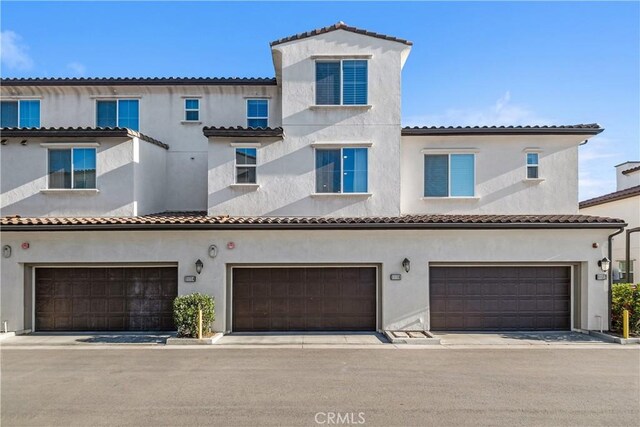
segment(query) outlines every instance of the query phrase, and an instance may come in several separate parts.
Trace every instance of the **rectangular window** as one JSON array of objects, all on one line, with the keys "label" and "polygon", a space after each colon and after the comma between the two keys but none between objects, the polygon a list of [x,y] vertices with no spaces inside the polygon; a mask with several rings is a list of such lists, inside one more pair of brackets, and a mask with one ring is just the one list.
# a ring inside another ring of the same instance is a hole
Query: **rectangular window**
[{"label": "rectangular window", "polygon": [[316,105],[366,105],[368,102],[368,60],[343,60],[341,61],[316,61]]},{"label": "rectangular window", "polygon": [[71,149],[50,149],[48,153],[49,158],[48,183],[49,188],[54,189],[96,189],[96,148],[73,148]]},{"label": "rectangular window", "polygon": [[184,121],[200,121],[199,114],[199,99],[185,99],[185,116]]},{"label": "rectangular window", "polygon": [[424,160],[424,197],[473,197],[475,194],[475,154],[439,154],[437,155],[425,155]]},{"label": "rectangular window", "polygon": [[96,125],[99,127],[123,127],[138,131],[139,129],[139,100],[134,100],[123,99],[119,100],[98,100],[96,103]]},{"label": "rectangular window", "polygon": [[248,99],[247,102],[247,126],[251,128],[264,128],[268,127],[268,99]]},{"label": "rectangular window", "polygon": [[367,193],[368,189],[368,148],[338,148],[336,149],[316,149],[316,193]]},{"label": "rectangular window", "polygon": [[236,184],[257,184],[257,179],[256,169],[257,167],[257,148],[236,148]]},{"label": "rectangular window", "polygon": [[2,101],[0,106],[1,126],[4,127],[40,127],[40,100],[19,100],[17,101]]},{"label": "rectangular window", "polygon": [[526,153],[527,179],[539,179],[539,153]]}]

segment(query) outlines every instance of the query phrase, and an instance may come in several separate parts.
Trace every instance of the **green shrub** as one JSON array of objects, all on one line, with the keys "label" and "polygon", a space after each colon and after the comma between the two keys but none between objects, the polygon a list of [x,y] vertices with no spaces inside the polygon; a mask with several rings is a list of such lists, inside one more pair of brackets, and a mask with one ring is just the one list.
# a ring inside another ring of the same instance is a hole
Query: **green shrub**
[{"label": "green shrub", "polygon": [[629,310],[629,331],[635,334],[640,334],[640,285],[628,284],[614,284],[612,288],[612,324],[611,329],[618,332],[622,332],[622,314],[624,309]]},{"label": "green shrub", "polygon": [[174,300],[173,307],[174,319],[177,329],[177,337],[188,337],[197,338],[198,334],[198,326],[199,310],[203,310],[203,336],[210,336],[212,332],[212,324],[215,319],[214,304],[214,298],[208,295],[204,295],[199,293],[179,296]]}]

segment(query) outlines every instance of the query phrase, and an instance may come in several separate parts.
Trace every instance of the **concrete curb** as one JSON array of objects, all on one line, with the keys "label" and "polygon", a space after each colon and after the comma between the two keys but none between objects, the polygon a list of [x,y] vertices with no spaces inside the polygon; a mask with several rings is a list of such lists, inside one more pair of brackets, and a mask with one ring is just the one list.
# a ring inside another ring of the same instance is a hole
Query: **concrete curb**
[{"label": "concrete curb", "polygon": [[589,331],[589,335],[590,335],[611,343],[616,343],[624,345],[629,344],[640,344],[640,338],[631,338],[627,339],[613,335],[603,332],[595,331],[591,330],[593,331]]},{"label": "concrete curb", "polygon": [[7,338],[8,338],[16,336],[16,333],[14,332],[8,332],[4,333],[0,333],[0,342]]},{"label": "concrete curb", "polygon": [[213,344],[219,340],[223,335],[222,333],[215,333],[212,337],[200,339],[196,338],[168,338],[166,341],[166,345],[209,345]]}]

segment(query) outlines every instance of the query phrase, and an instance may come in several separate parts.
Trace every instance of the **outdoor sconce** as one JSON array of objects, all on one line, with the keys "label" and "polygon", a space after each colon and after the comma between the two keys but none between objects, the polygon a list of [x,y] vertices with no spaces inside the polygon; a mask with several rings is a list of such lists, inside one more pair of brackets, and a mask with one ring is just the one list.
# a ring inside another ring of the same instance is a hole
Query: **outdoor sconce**
[{"label": "outdoor sconce", "polygon": [[598,261],[598,265],[602,270],[605,273],[609,271],[610,267],[610,260],[606,257],[602,258],[604,259]]},{"label": "outdoor sconce", "polygon": [[410,270],[410,260],[407,258],[405,258],[402,262],[402,266],[406,273],[407,271],[407,274]]},{"label": "outdoor sconce", "polygon": [[200,274],[202,272],[203,266],[203,262],[199,259],[198,259],[195,264],[195,266],[197,274]]},{"label": "outdoor sconce", "polygon": [[210,245],[208,249],[208,251],[209,257],[214,258],[217,256],[218,250],[217,246],[215,245]]},{"label": "outdoor sconce", "polygon": [[27,145],[27,141],[26,139],[21,141],[21,145],[25,146]]},{"label": "outdoor sconce", "polygon": [[12,253],[12,249],[11,246],[7,245],[4,245],[2,248],[2,254],[4,258],[10,258]]}]

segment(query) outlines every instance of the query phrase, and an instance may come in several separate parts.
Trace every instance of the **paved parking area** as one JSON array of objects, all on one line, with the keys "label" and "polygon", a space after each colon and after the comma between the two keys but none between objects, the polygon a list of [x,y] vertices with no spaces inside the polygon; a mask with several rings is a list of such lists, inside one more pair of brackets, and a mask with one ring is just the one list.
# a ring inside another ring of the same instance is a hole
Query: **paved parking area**
[{"label": "paved parking area", "polygon": [[356,421],[361,413],[366,425],[434,425],[441,426],[524,425],[547,426],[582,425],[636,425],[640,415],[640,352],[636,346],[568,347],[514,347],[503,349],[453,349],[440,346],[438,351],[395,349],[391,346],[341,349],[231,348],[223,346],[189,349],[166,346],[111,346],[104,350],[94,346],[59,346],[51,351],[47,346],[32,350],[2,346],[1,351],[1,422],[3,426],[75,426],[102,425],[166,426],[185,425],[321,425],[328,413],[352,414]]}]

